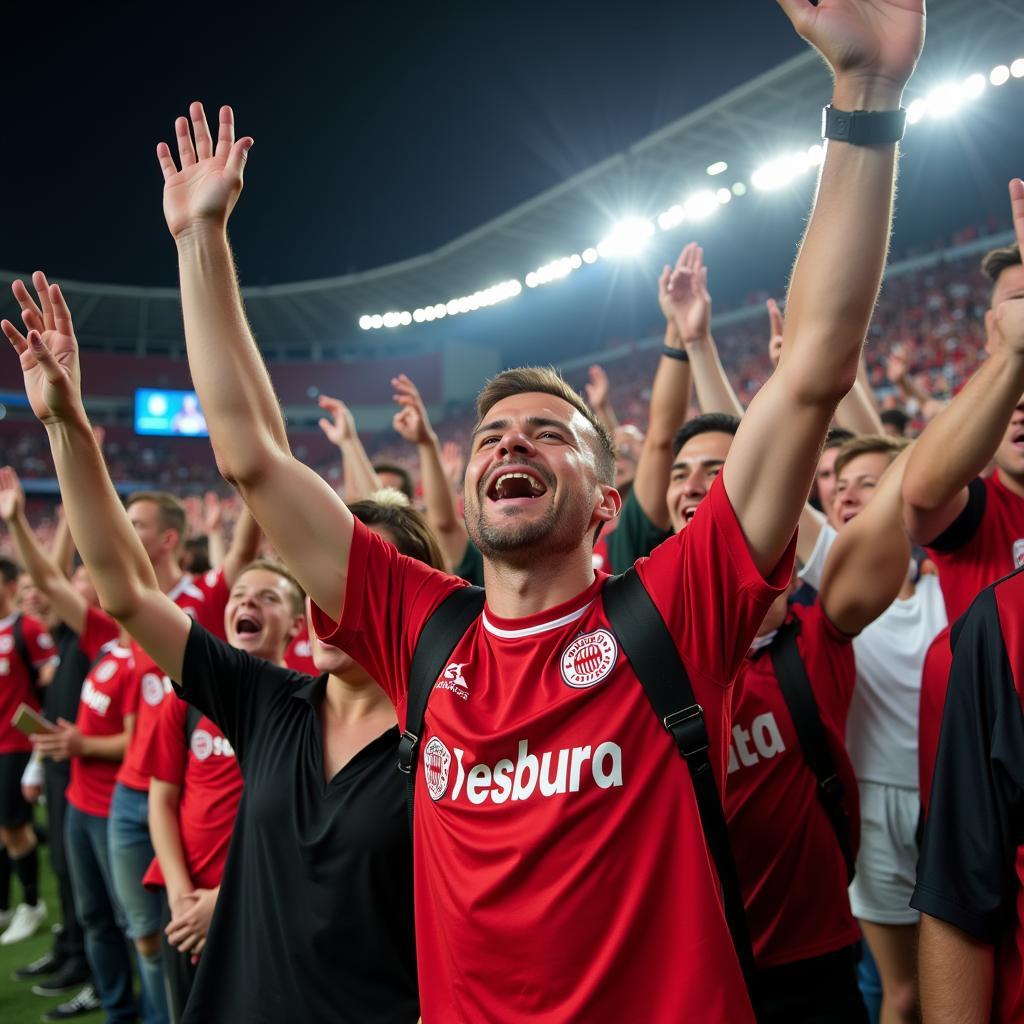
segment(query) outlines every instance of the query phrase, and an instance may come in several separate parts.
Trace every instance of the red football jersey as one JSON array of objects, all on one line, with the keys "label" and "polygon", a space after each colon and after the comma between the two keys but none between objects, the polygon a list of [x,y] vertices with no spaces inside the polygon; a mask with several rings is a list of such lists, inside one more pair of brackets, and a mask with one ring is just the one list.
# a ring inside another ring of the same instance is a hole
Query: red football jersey
[{"label": "red football jersey", "polygon": [[[131,650],[112,641],[103,645],[99,657],[84,680],[75,727],[85,736],[112,736],[124,731],[126,715],[134,713],[134,666]],[[107,818],[120,762],[103,758],[77,757],[71,760],[69,785],[66,794],[69,803],[84,813]],[[93,651],[83,646],[92,657]]]},{"label": "red football jersey", "polygon": [[37,710],[41,707],[28,670],[16,647],[14,633],[15,624],[20,618],[22,635],[29,659],[36,669],[41,668],[55,656],[55,645],[44,625],[36,619],[16,612],[0,620],[0,754],[32,751],[32,746],[27,736],[10,724],[20,704],[25,703]]},{"label": "red football jersey", "polygon": [[[152,743],[142,764],[150,776],[181,787],[178,819],[185,862],[194,887],[213,888],[220,884],[242,789],[243,781],[233,749],[217,725],[205,716],[201,716],[186,746],[186,723],[188,706],[182,700],[168,700],[158,710]],[[145,884],[161,886],[165,883],[155,860],[144,880]]]},{"label": "red football jersey", "polygon": [[[674,1024],[681,1020],[752,1022],[753,1016],[720,903],[714,868],[705,843],[689,773],[624,655],[603,611],[602,592],[606,577],[600,574],[591,586],[566,603],[520,620],[504,620],[486,608],[456,647],[428,705],[419,754],[422,760],[415,800],[414,879],[419,981],[423,1019],[453,1022],[621,1023]],[[792,547],[768,581],[760,577],[720,479],[685,530],[637,564],[640,576],[676,641],[706,718],[718,780],[724,779],[728,747],[731,682],[768,607],[791,577]],[[317,633],[357,658],[389,694],[404,722],[408,671],[418,635],[432,610],[462,582],[409,559],[356,522],[341,624],[314,610]]]},{"label": "red football jersey", "polygon": [[[134,730],[117,781],[130,788],[142,791],[148,790],[149,776],[143,766],[144,755],[152,741],[152,735],[155,725],[155,712],[169,694],[174,701],[170,681],[142,648],[133,642],[132,647],[135,663],[137,714]],[[216,636],[225,639],[224,614],[228,592],[221,570],[212,570],[200,579],[185,574],[167,595],[183,610]]]},{"label": "red football jersey", "polygon": [[[757,966],[764,969],[836,951],[857,942],[861,935],[850,910],[845,862],[836,835],[819,798],[817,781],[805,760],[767,648],[751,652],[740,671],[735,685],[725,805]],[[793,605],[791,614],[801,625],[796,642],[810,681],[836,769],[841,780],[854,849],[859,845],[859,799],[853,768],[845,748],[846,722],[856,678],[851,639],[838,632],[817,603],[811,606]]]},{"label": "red football jersey", "polygon": [[[1024,564],[1024,499],[1011,492],[1001,481],[997,470],[987,478],[974,481],[968,506],[942,537],[936,539],[937,547],[928,547],[929,555],[937,565],[949,622],[953,623],[963,614],[981,590]],[[984,504],[979,518],[974,511],[975,502]]]},{"label": "red football jersey", "polygon": [[305,628],[298,636],[291,641],[284,655],[284,663],[289,669],[302,674],[315,677],[320,674],[313,660],[312,653],[308,632]]},{"label": "red football jersey", "polygon": [[920,798],[923,812],[927,813],[932,783],[952,660],[950,641],[951,627],[947,626],[935,637],[926,654],[922,669],[919,721],[919,740],[918,745]]}]

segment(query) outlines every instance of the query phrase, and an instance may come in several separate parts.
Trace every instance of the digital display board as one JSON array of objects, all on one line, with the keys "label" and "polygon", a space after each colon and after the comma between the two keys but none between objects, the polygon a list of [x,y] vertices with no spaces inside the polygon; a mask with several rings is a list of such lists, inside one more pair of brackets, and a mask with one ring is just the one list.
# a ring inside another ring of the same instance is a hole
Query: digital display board
[{"label": "digital display board", "polygon": [[135,390],[135,432],[140,435],[207,437],[209,431],[195,392],[189,391],[144,388]]}]

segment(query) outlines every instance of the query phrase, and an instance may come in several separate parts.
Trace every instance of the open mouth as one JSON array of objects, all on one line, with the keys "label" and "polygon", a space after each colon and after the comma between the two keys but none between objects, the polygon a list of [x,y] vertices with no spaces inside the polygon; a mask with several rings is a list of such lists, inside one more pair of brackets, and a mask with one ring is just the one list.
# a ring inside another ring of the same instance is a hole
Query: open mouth
[{"label": "open mouth", "polygon": [[547,493],[547,486],[534,472],[521,469],[499,470],[494,474],[486,492],[488,498],[493,501],[524,501],[534,500]]},{"label": "open mouth", "polygon": [[263,626],[258,620],[248,615],[242,614],[236,617],[235,624],[235,631],[239,637],[257,635],[261,633]]},{"label": "open mouth", "polygon": [[855,509],[843,511],[840,517],[842,523],[848,523],[858,514],[858,510]]}]

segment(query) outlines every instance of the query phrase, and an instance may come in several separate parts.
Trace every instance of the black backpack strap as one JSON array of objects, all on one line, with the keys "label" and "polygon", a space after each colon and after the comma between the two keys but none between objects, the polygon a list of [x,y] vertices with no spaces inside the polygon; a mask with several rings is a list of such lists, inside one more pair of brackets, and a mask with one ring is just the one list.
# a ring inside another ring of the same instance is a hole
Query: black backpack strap
[{"label": "black backpack strap", "polygon": [[804,759],[816,778],[819,799],[836,835],[846,866],[849,883],[854,879],[855,865],[849,820],[843,803],[844,787],[838,775],[808,675],[797,644],[800,623],[793,621],[780,628],[769,650],[780,689],[794,726]]},{"label": "black backpack strap", "polygon": [[455,589],[438,605],[425,624],[418,639],[409,670],[407,707],[405,729],[401,737],[398,750],[398,769],[407,775],[407,802],[410,830],[413,822],[413,804],[416,768],[416,754],[423,728],[426,707],[432,689],[458,643],[483,609],[486,594],[482,588],[470,586]]},{"label": "black backpack strap", "polygon": [[186,748],[190,747],[193,735],[203,714],[201,711],[188,703],[186,712],[185,725],[185,732]]},{"label": "black backpack strap", "polygon": [[607,581],[603,592],[603,604],[610,623],[657,716],[671,736],[690,773],[705,839],[719,878],[724,912],[751,1000],[756,1009],[754,960],[739,880],[722,805],[709,755],[709,740],[702,707],[696,701],[689,678],[672,636],[634,568]]},{"label": "black backpack strap", "polygon": [[34,664],[30,655],[24,633],[23,622],[23,616],[19,614],[14,621],[12,632],[14,647],[28,674],[33,691],[39,697],[41,690],[38,670]]}]

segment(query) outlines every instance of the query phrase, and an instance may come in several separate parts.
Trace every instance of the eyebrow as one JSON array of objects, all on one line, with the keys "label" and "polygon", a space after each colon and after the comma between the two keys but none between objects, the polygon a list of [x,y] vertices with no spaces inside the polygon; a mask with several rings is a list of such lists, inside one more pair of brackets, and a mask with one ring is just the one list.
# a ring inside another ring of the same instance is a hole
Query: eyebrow
[{"label": "eyebrow", "polygon": [[[531,416],[524,421],[526,426],[537,428],[544,427],[554,427],[573,437],[573,431],[569,424],[563,421],[546,417],[536,416]],[[511,423],[510,419],[504,418],[476,427],[471,436],[475,438],[480,433],[507,429]]]},{"label": "eyebrow", "polygon": [[693,460],[685,459],[675,462],[671,467],[671,471],[685,466],[695,461],[706,468],[712,468],[718,466],[724,465],[725,459],[711,459]]}]

